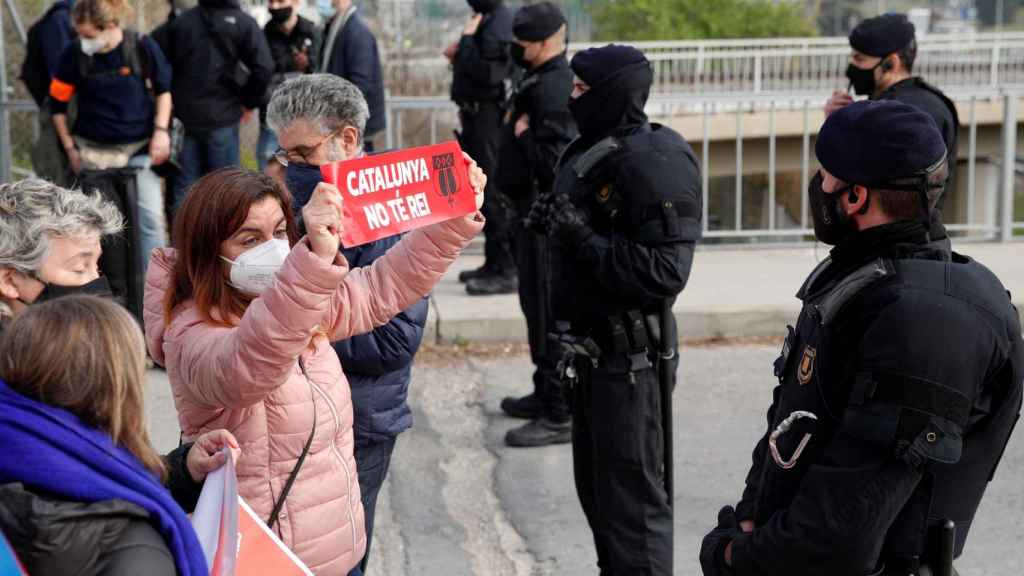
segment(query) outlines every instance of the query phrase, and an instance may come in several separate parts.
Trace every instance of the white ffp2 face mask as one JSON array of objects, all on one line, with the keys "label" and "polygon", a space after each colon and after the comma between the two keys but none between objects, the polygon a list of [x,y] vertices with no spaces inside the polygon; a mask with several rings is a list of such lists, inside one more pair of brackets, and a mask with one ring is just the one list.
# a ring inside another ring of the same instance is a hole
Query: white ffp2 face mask
[{"label": "white ffp2 face mask", "polygon": [[102,50],[106,44],[106,39],[101,35],[99,35],[94,38],[81,38],[80,40],[82,52],[88,56],[92,56]]},{"label": "white ffp2 face mask", "polygon": [[252,295],[258,295],[273,284],[277,273],[281,268],[291,249],[287,240],[275,239],[263,243],[242,253],[233,261],[223,256],[221,258],[231,264],[230,275],[230,284],[237,289]]}]

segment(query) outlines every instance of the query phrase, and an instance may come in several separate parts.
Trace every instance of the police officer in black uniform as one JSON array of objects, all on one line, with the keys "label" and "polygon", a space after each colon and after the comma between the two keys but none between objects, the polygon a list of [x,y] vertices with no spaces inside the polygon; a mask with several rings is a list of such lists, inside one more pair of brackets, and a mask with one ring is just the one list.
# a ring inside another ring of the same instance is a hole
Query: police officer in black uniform
[{"label": "police officer in black uniform", "polygon": [[[891,13],[864,20],[848,35],[852,51],[846,74],[855,93],[877,100],[896,100],[916,107],[930,115],[938,126],[947,150],[948,160],[947,195],[955,183],[959,119],[955,105],[944,93],[917,76],[912,76],[917,50],[914,26],[905,15]],[[940,196],[930,230],[933,241],[944,243],[948,250],[950,245],[942,220],[941,210],[945,196]],[[826,105],[826,114],[850,104],[854,99],[846,92],[836,92]]]},{"label": "police officer in black uniform", "polygon": [[[501,0],[467,0],[473,12],[459,41],[451,45],[445,52],[453,67],[451,98],[458,105],[461,127],[460,144],[467,153],[476,160],[485,173],[494,174],[504,112],[503,106],[507,93],[507,87],[513,67],[507,53],[512,39],[512,15]],[[512,293],[516,291],[516,271],[511,249],[511,235],[509,211],[492,183],[487,183],[483,211],[487,219],[485,227],[485,262],[480,268],[461,272],[459,280],[467,283],[467,292],[474,295]]]},{"label": "police officer in black uniform", "polygon": [[634,47],[611,45],[582,51],[573,58],[574,88],[569,108],[581,133],[559,160],[553,195],[539,199],[531,213],[531,223],[540,221],[553,241],[551,266],[555,325],[554,340],[564,352],[560,368],[572,391],[574,468],[577,493],[594,535],[601,575],[673,574],[673,528],[671,485],[671,395],[675,377],[677,334],[671,306],[688,281],[696,242],[701,236],[701,180],[697,162],[689,144],[671,128],[650,124],[643,110],[653,81],[650,62]]},{"label": "police officer in black uniform", "polygon": [[529,423],[507,432],[506,441],[511,446],[528,447],[570,442],[571,438],[570,413],[557,371],[557,351],[548,346],[547,333],[555,331],[549,317],[550,281],[547,268],[548,254],[546,238],[524,227],[521,222],[528,214],[538,195],[550,195],[555,176],[555,166],[563,151],[577,135],[575,124],[567,106],[572,89],[572,72],[565,56],[566,22],[560,9],[549,1],[522,7],[513,18],[514,41],[510,51],[513,61],[526,71],[510,100],[508,117],[502,133],[497,172],[494,179],[500,193],[508,196],[518,216],[515,222],[515,249],[519,279],[520,305],[526,317],[531,356],[536,368],[533,376],[534,392],[521,398],[505,398],[500,406],[509,416],[532,419]]},{"label": "police officer in black uniform", "polygon": [[804,306],[774,366],[779,385],[775,388],[765,435],[756,446],[743,495],[735,510],[727,506],[719,512],[718,525],[703,541],[700,557],[705,575],[951,575],[953,558],[959,556],[988,481],[992,478],[1021,409],[1024,352],[1018,315],[1000,281],[982,264],[929,242],[928,205],[933,205],[945,181],[947,148],[931,116],[906,104],[887,100],[858,102],[831,113],[819,134],[815,150],[822,167],[808,191],[817,238],[836,247],[805,281],[798,294]]}]

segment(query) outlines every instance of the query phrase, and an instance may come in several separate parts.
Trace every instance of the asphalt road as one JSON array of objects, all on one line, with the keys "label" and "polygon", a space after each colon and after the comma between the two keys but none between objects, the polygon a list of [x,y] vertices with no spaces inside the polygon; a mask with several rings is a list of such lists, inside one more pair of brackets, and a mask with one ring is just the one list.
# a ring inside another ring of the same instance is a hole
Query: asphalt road
[{"label": "asphalt road", "polygon": [[[443,351],[416,366],[411,400],[415,413],[415,427],[399,438],[388,481],[380,497],[369,573],[377,576],[430,575],[597,575],[596,560],[591,537],[575,495],[569,446],[525,450],[506,448],[502,441],[505,431],[521,422],[504,417],[496,408],[502,396],[527,392],[531,367],[522,354],[445,358]],[[749,463],[750,451],[761,433],[773,383],[770,366],[778,351],[776,346],[716,346],[684,348],[680,383],[674,398],[676,459],[675,575],[700,575],[697,554],[701,537],[713,526],[718,507],[737,501]],[[1024,441],[1017,432],[979,510],[963,556],[956,565],[964,576],[1006,576],[1022,573],[1024,550],[1018,544],[1024,521],[1024,495],[1019,480],[1024,472]],[[147,401],[153,440],[162,450],[177,444],[176,420],[164,373],[152,372]]]}]

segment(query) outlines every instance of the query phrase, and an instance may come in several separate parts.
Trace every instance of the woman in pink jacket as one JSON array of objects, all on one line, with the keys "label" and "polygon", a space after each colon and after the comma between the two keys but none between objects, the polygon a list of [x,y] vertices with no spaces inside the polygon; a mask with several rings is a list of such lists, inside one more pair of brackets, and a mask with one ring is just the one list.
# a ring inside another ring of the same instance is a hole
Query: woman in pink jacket
[{"label": "woman in pink jacket", "polygon": [[[339,249],[342,197],[335,187],[321,183],[302,212],[308,235],[299,240],[289,201],[278,184],[261,174],[230,168],[215,172],[198,181],[181,207],[174,227],[175,249],[155,252],[146,279],[145,319],[148,348],[153,358],[167,369],[183,434],[191,438],[209,429],[226,428],[235,434],[243,451],[237,468],[240,494],[262,518],[268,519],[287,545],[318,575],[344,575],[360,561],[365,549],[364,521],[353,454],[353,414],[348,384],[330,342],[371,331],[429,292],[484,222],[480,212],[413,231],[368,268],[350,269]],[[467,157],[479,209],[486,177]]]}]

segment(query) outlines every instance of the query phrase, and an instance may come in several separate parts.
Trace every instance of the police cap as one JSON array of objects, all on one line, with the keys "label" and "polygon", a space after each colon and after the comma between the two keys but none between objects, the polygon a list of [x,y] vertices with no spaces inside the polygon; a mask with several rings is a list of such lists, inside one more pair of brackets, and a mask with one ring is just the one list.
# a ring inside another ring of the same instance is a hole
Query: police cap
[{"label": "police cap", "polygon": [[530,42],[539,42],[547,39],[556,33],[566,21],[560,9],[551,2],[546,1],[535,4],[524,6],[516,12],[513,22],[513,34],[519,40]]},{"label": "police cap", "polygon": [[890,13],[864,20],[853,29],[849,36],[849,42],[852,48],[866,55],[876,57],[883,57],[906,48],[915,37],[915,27],[904,14],[896,14]]},{"label": "police cap", "polygon": [[586,84],[592,87],[599,85],[605,80],[615,75],[624,69],[642,63],[647,63],[647,59],[642,52],[631,46],[610,44],[605,46],[591,48],[578,52],[573,58],[570,65],[575,75]]},{"label": "police cap", "polygon": [[833,112],[827,119],[819,132],[815,147],[816,156],[824,169],[837,178],[847,183],[874,186],[921,174],[936,165],[947,152],[942,136],[930,115],[912,106],[893,100],[866,101],[857,102]]}]

